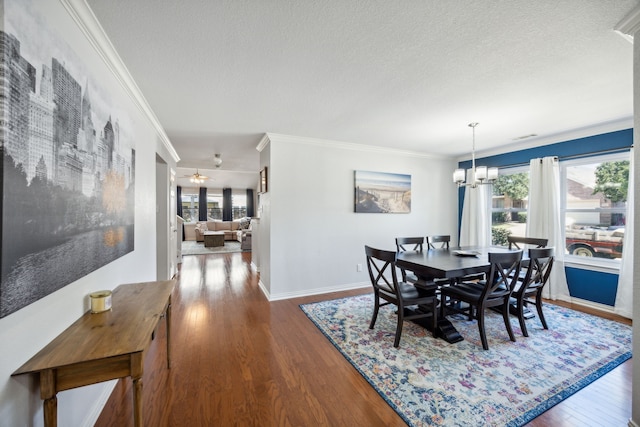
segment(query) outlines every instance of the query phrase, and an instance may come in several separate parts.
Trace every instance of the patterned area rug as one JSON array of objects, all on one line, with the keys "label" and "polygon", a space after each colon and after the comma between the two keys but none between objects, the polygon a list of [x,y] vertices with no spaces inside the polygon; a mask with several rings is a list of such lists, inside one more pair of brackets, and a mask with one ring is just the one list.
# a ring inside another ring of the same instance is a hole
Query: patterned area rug
[{"label": "patterned area rug", "polygon": [[488,311],[486,322],[489,351],[482,350],[477,324],[458,314],[448,317],[464,338],[461,342],[450,344],[441,339],[434,339],[429,331],[408,321],[404,325],[399,349],[393,347],[396,319],[394,306],[381,307],[374,331],[368,328],[372,313],[373,299],[372,294],[303,305],[302,309],[334,345],[410,426],[438,425],[455,426],[521,426],[616,367],[631,357],[631,327],[554,305],[544,305],[545,316],[550,329],[544,331],[537,317],[528,321],[529,338],[521,336],[517,318],[511,317],[517,343],[510,342],[500,314]]},{"label": "patterned area rug", "polygon": [[241,247],[241,243],[236,241],[225,241],[224,246],[216,247],[205,247],[203,242],[189,241],[182,241],[182,255],[193,255],[214,254],[225,253],[242,252]]}]

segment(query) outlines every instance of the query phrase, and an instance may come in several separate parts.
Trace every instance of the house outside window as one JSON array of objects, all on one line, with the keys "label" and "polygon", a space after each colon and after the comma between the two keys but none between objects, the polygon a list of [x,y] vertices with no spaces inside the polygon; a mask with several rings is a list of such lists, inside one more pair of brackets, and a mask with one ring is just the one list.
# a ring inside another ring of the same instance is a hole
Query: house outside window
[{"label": "house outside window", "polygon": [[[565,232],[565,260],[580,263],[592,263],[595,258],[599,264],[617,268],[622,256],[624,232],[626,221],[627,191],[629,179],[629,152],[594,156],[560,162],[561,206],[561,215]],[[500,176],[493,186],[492,207],[492,245],[508,246],[507,235],[526,236],[527,206],[529,183],[529,167],[525,166],[517,168],[505,168],[500,170]]]},{"label": "house outside window", "polygon": [[619,154],[593,157],[568,161],[561,163],[561,176],[564,200],[562,201],[567,257],[576,261],[581,257],[597,258],[618,264],[622,256],[623,240],[626,221],[627,190],[629,179],[629,152]]}]

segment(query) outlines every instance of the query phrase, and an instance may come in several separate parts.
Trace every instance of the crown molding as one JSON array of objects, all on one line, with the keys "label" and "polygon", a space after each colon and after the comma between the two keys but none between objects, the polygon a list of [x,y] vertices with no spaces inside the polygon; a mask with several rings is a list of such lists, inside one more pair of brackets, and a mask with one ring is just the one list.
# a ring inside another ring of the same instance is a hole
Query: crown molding
[{"label": "crown molding", "polygon": [[163,144],[176,163],[180,160],[164,129],[122,60],[93,12],[84,0],[59,0],[63,5],[84,35],[126,92],[143,114],[150,122]]},{"label": "crown molding", "polygon": [[385,147],[374,146],[370,145],[322,139],[318,138],[304,137],[271,133],[266,133],[263,139],[267,138],[270,142],[277,142],[277,141],[290,143],[310,145],[350,150],[356,151],[380,153],[398,155],[403,155],[411,157],[415,157],[435,159],[450,159],[450,157],[437,155],[421,152],[406,150],[402,150]]},{"label": "crown molding", "polygon": [[257,151],[262,152],[266,146],[270,143],[270,139],[268,134],[266,132],[261,139],[259,143],[256,148]]},{"label": "crown molding", "polygon": [[623,37],[632,43],[633,43],[634,35],[640,32],[640,3],[624,17],[613,29]]}]

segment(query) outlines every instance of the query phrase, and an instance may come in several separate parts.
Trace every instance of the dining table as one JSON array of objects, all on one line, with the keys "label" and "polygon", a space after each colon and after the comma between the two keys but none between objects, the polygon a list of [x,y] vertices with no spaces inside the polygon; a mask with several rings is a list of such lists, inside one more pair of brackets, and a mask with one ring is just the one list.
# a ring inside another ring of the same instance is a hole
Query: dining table
[{"label": "dining table", "polygon": [[[405,251],[397,254],[396,265],[400,268],[413,272],[421,281],[416,286],[427,292],[435,292],[444,283],[452,283],[466,276],[489,273],[491,266],[489,259],[489,253],[501,253],[517,251],[498,246],[490,246],[482,247],[475,246],[471,247],[441,248],[418,251]],[[463,338],[447,318],[439,318],[437,324],[436,335],[451,343],[460,342]],[[452,279],[449,281],[436,281],[432,279]],[[523,260],[527,255],[523,253]]]}]

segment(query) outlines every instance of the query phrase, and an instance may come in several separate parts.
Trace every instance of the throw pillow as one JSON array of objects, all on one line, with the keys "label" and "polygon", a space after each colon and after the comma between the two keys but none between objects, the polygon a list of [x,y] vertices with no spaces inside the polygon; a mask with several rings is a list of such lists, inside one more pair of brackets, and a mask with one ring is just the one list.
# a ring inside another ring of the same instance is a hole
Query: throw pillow
[{"label": "throw pillow", "polygon": [[250,223],[250,218],[246,217],[240,219],[239,228],[241,230],[245,230],[249,229]]}]

